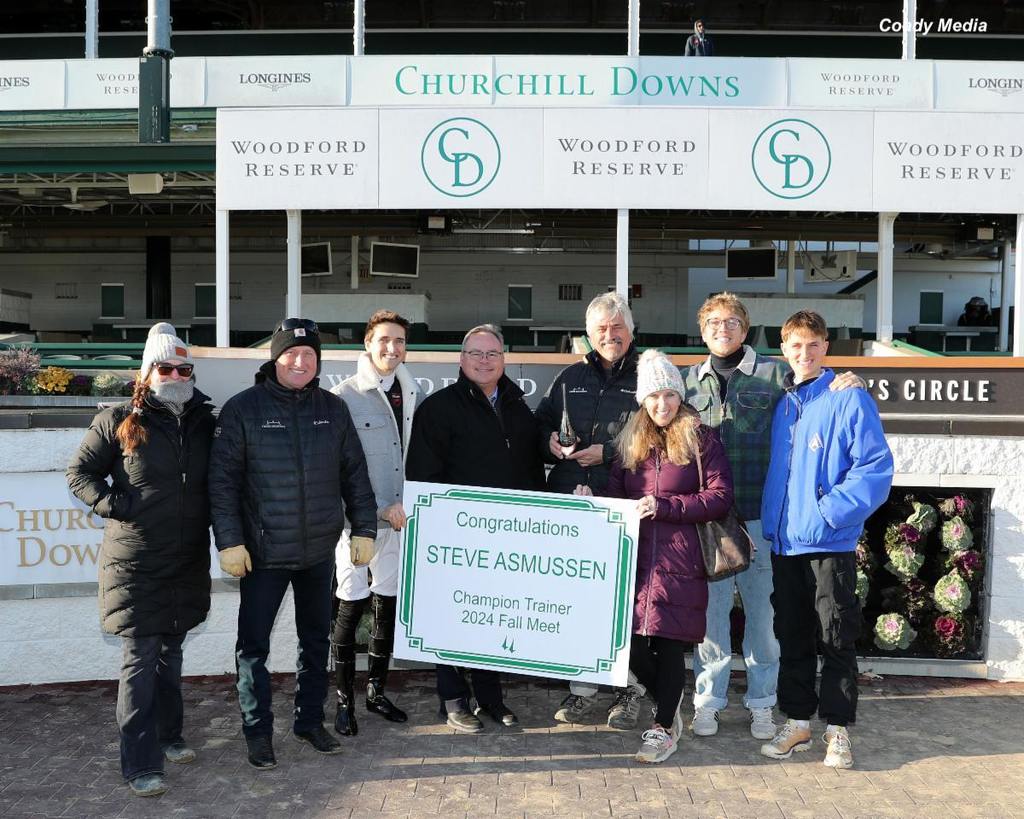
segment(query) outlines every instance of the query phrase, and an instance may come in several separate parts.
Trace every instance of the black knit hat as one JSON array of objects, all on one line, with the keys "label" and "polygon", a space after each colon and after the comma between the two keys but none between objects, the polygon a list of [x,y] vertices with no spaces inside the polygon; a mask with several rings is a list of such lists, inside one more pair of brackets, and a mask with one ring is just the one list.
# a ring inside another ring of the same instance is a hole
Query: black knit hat
[{"label": "black knit hat", "polygon": [[275,362],[288,349],[298,346],[307,346],[312,348],[315,352],[317,360],[317,371],[319,372],[321,361],[321,343],[318,326],[310,319],[290,318],[282,321],[274,331],[271,342],[271,361]]}]

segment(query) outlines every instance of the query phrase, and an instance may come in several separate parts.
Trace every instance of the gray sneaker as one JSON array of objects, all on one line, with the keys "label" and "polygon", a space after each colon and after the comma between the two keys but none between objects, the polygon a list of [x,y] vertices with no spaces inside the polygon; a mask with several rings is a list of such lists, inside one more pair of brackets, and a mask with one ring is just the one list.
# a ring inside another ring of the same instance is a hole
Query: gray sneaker
[{"label": "gray sneaker", "polygon": [[635,761],[639,763],[656,764],[663,761],[676,752],[678,747],[675,737],[659,725],[655,724],[652,728],[642,734],[642,744],[635,756]]},{"label": "gray sneaker", "polygon": [[572,724],[581,722],[584,717],[593,710],[597,703],[597,697],[577,695],[571,693],[564,698],[554,716],[555,721]]},{"label": "gray sneaker", "polygon": [[640,708],[639,701],[643,696],[639,690],[631,686],[624,689],[617,690],[614,702],[609,709],[607,723],[609,727],[624,730],[633,730],[636,726]]},{"label": "gray sneaker", "polygon": [[196,752],[182,741],[164,746],[163,750],[165,758],[169,761],[176,764],[187,764],[192,763],[196,758]]},{"label": "gray sneaker", "polygon": [[168,789],[162,773],[154,773],[140,776],[127,782],[131,791],[135,796],[144,797],[153,797],[162,795]]}]

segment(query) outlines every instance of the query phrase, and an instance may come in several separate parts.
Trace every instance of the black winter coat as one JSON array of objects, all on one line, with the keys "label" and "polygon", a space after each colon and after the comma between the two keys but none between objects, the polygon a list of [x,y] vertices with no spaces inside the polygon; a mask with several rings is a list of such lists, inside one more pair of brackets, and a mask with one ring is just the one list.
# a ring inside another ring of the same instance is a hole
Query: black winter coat
[{"label": "black winter coat", "polygon": [[543,466],[536,447],[537,423],[524,399],[522,390],[506,375],[501,377],[496,412],[478,387],[461,372],[457,382],[425,398],[415,414],[406,465],[406,479],[411,480],[508,489],[534,490],[543,489]]},{"label": "black winter coat", "polygon": [[149,438],[130,455],[124,454],[114,432],[132,410],[128,402],[97,414],[65,473],[72,493],[106,521],[99,564],[99,601],[102,629],[108,633],[132,637],[185,633],[205,620],[210,606],[209,515],[207,475],[214,420],[208,398],[197,390],[180,419],[151,397],[140,418]]},{"label": "black winter coat", "polygon": [[364,454],[346,405],[339,397],[320,387],[318,378],[299,391],[278,384],[271,361],[260,368],[256,385],[230,398],[220,413],[215,430],[209,478],[214,535],[218,549],[245,544],[255,567],[300,570],[332,558],[348,514],[353,534],[376,538],[376,503],[367,470]]},{"label": "black winter coat", "polygon": [[[536,411],[540,427],[539,441],[541,458],[554,465],[548,476],[547,487],[552,492],[572,493],[578,484],[587,485],[599,495],[607,483],[611,464],[616,455],[613,442],[629,418],[639,408],[636,399],[637,366],[639,354],[632,344],[625,355],[609,370],[605,370],[597,351],[590,352],[584,361],[569,366],[558,374]],[[549,450],[550,433],[559,429],[562,415],[562,383],[566,384],[570,421],[580,439],[577,445],[577,450],[596,444],[604,445],[603,463],[585,469],[575,460],[556,460]]]}]

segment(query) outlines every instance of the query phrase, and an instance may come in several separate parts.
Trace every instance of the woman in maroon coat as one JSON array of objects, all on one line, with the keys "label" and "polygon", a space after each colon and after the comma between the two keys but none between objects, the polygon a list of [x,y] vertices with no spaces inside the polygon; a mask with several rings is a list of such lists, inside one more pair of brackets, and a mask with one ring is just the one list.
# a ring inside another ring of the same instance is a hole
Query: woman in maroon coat
[{"label": "woman in maroon coat", "polygon": [[[677,714],[683,691],[685,653],[704,638],[708,591],[700,544],[694,523],[722,518],[733,502],[732,479],[725,453],[716,431],[701,424],[699,417],[683,403],[684,384],[679,370],[660,351],[648,350],[641,356],[638,368],[637,399],[643,409],[632,416],[616,442],[618,451],[604,495],[636,500],[641,519],[638,550],[630,668],[658,705],[653,726],[643,734],[643,743],[636,756],[638,762],[659,763],[675,752],[683,724]],[[699,448],[706,484],[701,488],[696,459]],[[576,490],[581,494],[590,494],[582,485]]]}]

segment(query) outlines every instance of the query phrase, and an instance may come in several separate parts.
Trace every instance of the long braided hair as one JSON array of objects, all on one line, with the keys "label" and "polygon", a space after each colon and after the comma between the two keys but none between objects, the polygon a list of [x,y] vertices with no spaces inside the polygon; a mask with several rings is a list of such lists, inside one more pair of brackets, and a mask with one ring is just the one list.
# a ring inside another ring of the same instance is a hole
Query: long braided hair
[{"label": "long braided hair", "polygon": [[148,379],[144,379],[141,372],[136,379],[131,402],[132,410],[118,426],[116,432],[116,436],[125,454],[130,455],[141,445],[148,442],[148,432],[141,422],[141,417],[145,400],[149,393]]}]

